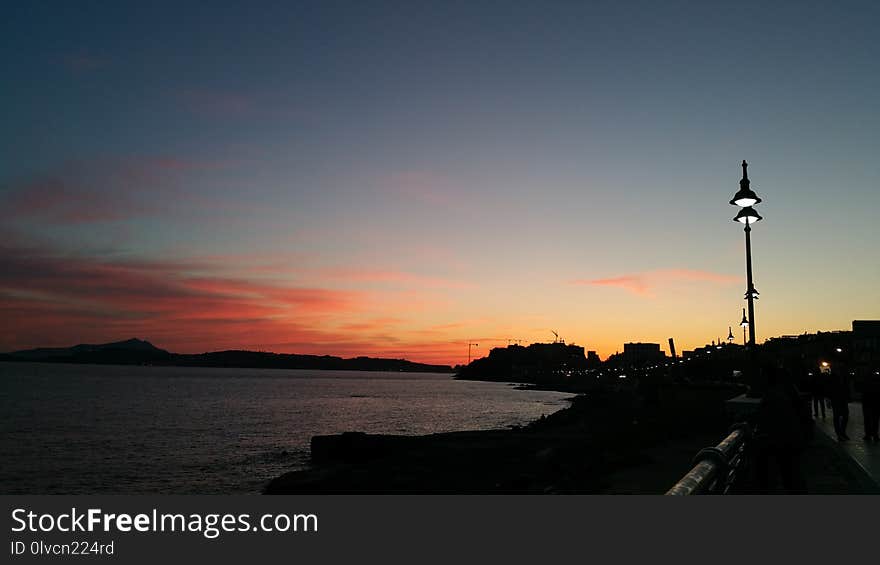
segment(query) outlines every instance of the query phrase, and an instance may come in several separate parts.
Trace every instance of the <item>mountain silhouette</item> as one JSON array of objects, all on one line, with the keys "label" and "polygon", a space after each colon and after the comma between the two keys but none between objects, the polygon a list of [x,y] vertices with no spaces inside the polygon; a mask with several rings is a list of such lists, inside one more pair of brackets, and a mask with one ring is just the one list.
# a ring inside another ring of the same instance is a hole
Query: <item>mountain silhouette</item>
[{"label": "mountain silhouette", "polygon": [[169,359],[173,355],[167,351],[156,347],[148,341],[133,338],[127,340],[102,344],[79,344],[71,347],[47,348],[36,348],[9,353],[4,356],[4,360],[25,361],[91,363],[136,364],[156,362]]},{"label": "mountain silhouette", "polygon": [[152,365],[198,367],[263,368],[327,370],[397,371],[406,372],[452,372],[452,368],[446,365],[437,365],[418,363],[402,359],[359,357],[347,359],[328,355],[322,356],[234,350],[211,352],[196,354],[178,354],[161,349],[144,340],[133,338],[123,341],[101,344],[82,344],[65,348],[37,348],[0,354],[0,361],[78,363],[134,365]]}]

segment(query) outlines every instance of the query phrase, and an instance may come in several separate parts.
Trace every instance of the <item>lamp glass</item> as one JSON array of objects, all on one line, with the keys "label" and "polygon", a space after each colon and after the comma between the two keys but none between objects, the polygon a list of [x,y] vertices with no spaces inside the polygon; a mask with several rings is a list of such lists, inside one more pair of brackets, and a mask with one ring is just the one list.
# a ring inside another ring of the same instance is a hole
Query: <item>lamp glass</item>
[{"label": "lamp glass", "polygon": [[757,203],[757,199],[749,197],[744,197],[739,199],[734,200],[734,204],[740,207],[747,207],[752,206]]},{"label": "lamp glass", "polygon": [[744,224],[751,224],[761,220],[762,218],[753,208],[749,207],[745,207],[735,216],[734,220],[740,222]]}]

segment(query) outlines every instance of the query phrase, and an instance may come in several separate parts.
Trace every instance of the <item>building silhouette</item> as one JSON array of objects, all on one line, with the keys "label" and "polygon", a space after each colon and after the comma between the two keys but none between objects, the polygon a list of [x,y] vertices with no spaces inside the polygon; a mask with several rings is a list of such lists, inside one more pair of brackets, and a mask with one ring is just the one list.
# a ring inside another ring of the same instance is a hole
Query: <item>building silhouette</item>
[{"label": "building silhouette", "polygon": [[652,343],[632,342],[624,344],[624,349],[622,353],[618,352],[610,356],[606,362],[611,366],[624,367],[642,367],[666,361],[666,355],[660,348],[660,344]]}]

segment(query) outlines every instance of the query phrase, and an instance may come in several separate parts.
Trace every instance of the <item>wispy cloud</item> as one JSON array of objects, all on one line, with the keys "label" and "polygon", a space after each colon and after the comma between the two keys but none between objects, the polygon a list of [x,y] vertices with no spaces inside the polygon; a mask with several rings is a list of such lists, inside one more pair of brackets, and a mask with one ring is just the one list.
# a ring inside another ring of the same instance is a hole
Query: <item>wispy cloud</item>
[{"label": "wispy cloud", "polygon": [[60,224],[81,224],[124,220],[161,211],[161,205],[171,201],[185,175],[224,168],[235,164],[230,161],[202,161],[173,156],[110,158],[100,160],[69,162],[54,169],[5,183],[0,192],[0,201],[11,218],[37,218]]},{"label": "wispy cloud", "polygon": [[587,285],[619,288],[642,297],[653,297],[656,287],[667,287],[686,283],[729,284],[740,282],[741,277],[708,271],[676,268],[677,269],[663,269],[599,279],[579,279],[571,282],[576,285]]},{"label": "wispy cloud", "polygon": [[[393,292],[352,290],[294,283],[296,274],[251,273],[245,264],[236,273],[211,256],[163,260],[133,257],[112,250],[85,255],[13,237],[0,243],[0,319],[0,352],[42,345],[66,345],[140,337],[174,351],[187,352],[243,348],[317,354],[383,356],[441,363],[456,361],[464,355],[458,338],[442,332],[419,333],[417,329],[400,330],[413,322],[395,314],[417,312],[432,299],[420,291],[408,289]],[[452,331],[457,326],[451,323],[445,330]]]},{"label": "wispy cloud", "polygon": [[382,317],[366,320],[361,322],[349,323],[340,327],[341,330],[351,332],[369,332],[386,331],[405,322],[404,319],[392,317]]},{"label": "wispy cloud", "polygon": [[12,246],[3,244],[0,248],[0,261],[4,266],[0,281],[0,310],[5,321],[0,332],[0,343],[9,348],[19,345],[44,343],[48,337],[71,334],[75,341],[83,341],[83,331],[96,339],[114,339],[126,335],[148,336],[187,348],[197,345],[223,347],[277,340],[281,336],[332,342],[332,335],[314,329],[325,316],[356,312],[366,299],[360,292],[288,285],[206,275],[212,268],[194,261],[188,263],[87,257],[66,254],[35,246]]}]

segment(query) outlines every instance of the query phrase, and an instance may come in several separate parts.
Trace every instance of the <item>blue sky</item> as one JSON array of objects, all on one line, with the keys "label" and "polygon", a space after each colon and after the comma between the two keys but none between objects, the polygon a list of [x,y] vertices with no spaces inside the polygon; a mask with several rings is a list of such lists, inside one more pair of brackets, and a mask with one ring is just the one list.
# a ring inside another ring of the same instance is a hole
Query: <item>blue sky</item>
[{"label": "blue sky", "polygon": [[[4,82],[0,103],[6,134],[0,141],[0,200],[6,203],[1,226],[9,257],[38,256],[46,276],[0,279],[6,313],[29,321],[0,335],[0,348],[111,338],[126,330],[182,351],[256,345],[306,352],[388,354],[454,362],[468,340],[547,339],[551,328],[606,355],[628,340],[663,342],[671,334],[690,347],[716,337],[737,321],[742,304],[742,236],[729,205],[745,158],[766,219],[754,231],[759,337],[847,327],[851,319],[879,317],[876,211],[880,202],[876,131],[880,131],[877,8],[875,3],[619,2],[404,2],[232,3],[35,2],[9,7],[2,26]],[[77,274],[95,283],[74,295],[65,286],[71,264],[111,272],[140,269],[128,286],[163,284],[193,294],[193,280],[236,281],[212,302],[192,311],[155,313],[136,295],[108,304],[92,270]],[[267,287],[343,294],[321,307],[269,298]],[[78,304],[76,330],[57,331],[72,303]],[[235,301],[234,314],[210,314],[221,298]]]}]

